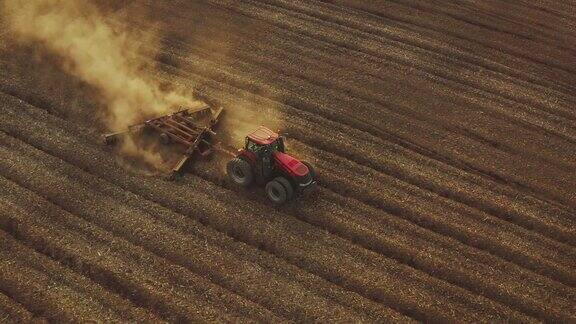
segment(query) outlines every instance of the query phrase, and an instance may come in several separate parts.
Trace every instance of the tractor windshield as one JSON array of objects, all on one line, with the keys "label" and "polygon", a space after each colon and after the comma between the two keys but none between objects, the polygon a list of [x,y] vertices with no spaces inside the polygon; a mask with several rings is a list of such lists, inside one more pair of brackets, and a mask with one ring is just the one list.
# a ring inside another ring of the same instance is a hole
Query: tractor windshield
[{"label": "tractor windshield", "polygon": [[275,151],[284,152],[285,149],[284,148],[283,138],[281,137],[280,136],[277,140],[270,144],[272,151]]},{"label": "tractor windshield", "polygon": [[281,137],[276,140],[268,145],[264,145],[258,144],[248,138],[246,140],[246,149],[250,151],[258,154],[259,152],[268,151],[268,152],[277,151],[284,152],[285,149],[283,140]]},{"label": "tractor windshield", "polygon": [[247,138],[246,141],[246,149],[255,153],[257,153],[260,149],[263,146],[255,143],[251,140]]}]

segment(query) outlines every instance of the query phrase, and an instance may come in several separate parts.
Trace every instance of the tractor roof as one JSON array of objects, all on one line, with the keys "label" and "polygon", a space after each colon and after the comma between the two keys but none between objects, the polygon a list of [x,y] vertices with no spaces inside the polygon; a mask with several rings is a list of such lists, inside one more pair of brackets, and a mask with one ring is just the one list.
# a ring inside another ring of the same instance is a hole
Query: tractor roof
[{"label": "tractor roof", "polygon": [[263,126],[260,126],[260,127],[248,135],[247,137],[251,140],[257,144],[262,145],[267,145],[272,143],[278,139],[279,135],[271,130]]}]

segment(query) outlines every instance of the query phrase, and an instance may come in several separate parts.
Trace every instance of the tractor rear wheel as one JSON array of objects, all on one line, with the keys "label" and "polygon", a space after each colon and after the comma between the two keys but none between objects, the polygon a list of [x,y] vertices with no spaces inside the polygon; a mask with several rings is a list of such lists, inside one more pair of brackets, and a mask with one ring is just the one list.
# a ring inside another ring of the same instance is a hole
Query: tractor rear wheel
[{"label": "tractor rear wheel", "polygon": [[268,197],[273,203],[277,205],[281,205],[285,203],[288,199],[288,192],[286,188],[281,182],[276,179],[274,179],[267,184],[265,189]]},{"label": "tractor rear wheel", "polygon": [[246,161],[240,158],[236,158],[227,163],[227,173],[230,180],[235,184],[239,186],[246,187],[252,184],[254,177],[250,164]]}]

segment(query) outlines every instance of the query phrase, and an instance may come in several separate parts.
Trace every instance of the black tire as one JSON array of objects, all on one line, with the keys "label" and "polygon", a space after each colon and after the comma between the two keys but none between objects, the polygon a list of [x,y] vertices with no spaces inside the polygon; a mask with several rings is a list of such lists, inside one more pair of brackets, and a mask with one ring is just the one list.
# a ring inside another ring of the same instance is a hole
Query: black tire
[{"label": "black tire", "polygon": [[286,178],[282,177],[278,177],[273,180],[275,180],[282,184],[286,190],[287,196],[287,200],[291,200],[294,196],[294,190],[292,185]]},{"label": "black tire", "polygon": [[315,170],[309,162],[303,161],[301,162],[308,167],[310,175],[311,175],[312,179],[316,179],[316,174]]},{"label": "black tire", "polygon": [[252,184],[254,177],[250,164],[246,161],[240,158],[236,158],[227,163],[227,174],[229,179],[235,184],[242,187],[246,187]]},{"label": "black tire", "polygon": [[270,201],[277,205],[281,205],[285,203],[288,199],[288,195],[287,190],[277,179],[270,181],[266,186],[266,192],[268,197]]}]

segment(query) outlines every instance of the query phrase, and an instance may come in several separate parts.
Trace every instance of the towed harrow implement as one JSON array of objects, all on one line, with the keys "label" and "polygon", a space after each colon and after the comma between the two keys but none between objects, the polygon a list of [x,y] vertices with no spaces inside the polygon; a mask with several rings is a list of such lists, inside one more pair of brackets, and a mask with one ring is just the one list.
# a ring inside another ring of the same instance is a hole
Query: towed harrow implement
[{"label": "towed harrow implement", "polygon": [[110,145],[115,143],[119,137],[129,134],[145,131],[156,135],[163,144],[168,145],[176,144],[184,148],[184,152],[182,156],[174,166],[171,171],[171,178],[180,173],[187,161],[196,155],[203,156],[209,155],[213,149],[211,139],[215,135],[214,128],[218,122],[224,107],[214,107],[202,102],[202,104],[195,108],[186,108],[168,115],[161,116],[153,119],[148,120],[140,124],[130,126],[127,130],[103,135],[103,140],[106,145]]}]

